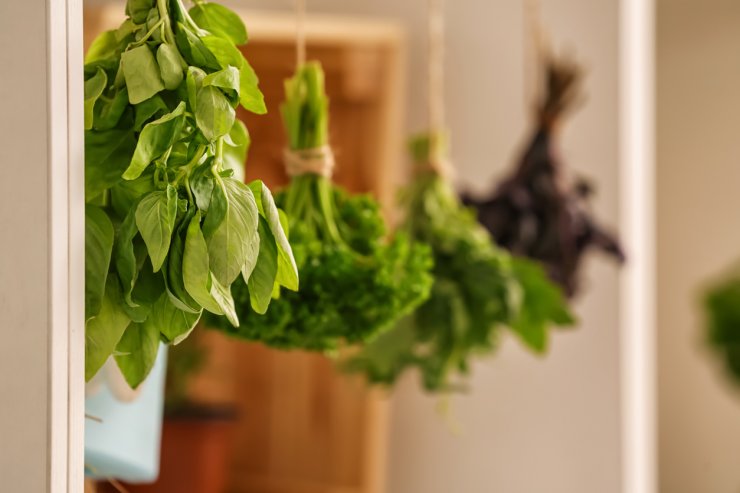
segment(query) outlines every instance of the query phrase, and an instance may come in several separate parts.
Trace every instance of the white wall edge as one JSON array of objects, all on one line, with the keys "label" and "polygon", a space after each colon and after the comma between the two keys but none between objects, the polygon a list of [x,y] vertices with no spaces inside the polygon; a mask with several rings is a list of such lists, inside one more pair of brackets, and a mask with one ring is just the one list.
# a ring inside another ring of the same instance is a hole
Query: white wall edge
[{"label": "white wall edge", "polygon": [[48,75],[49,153],[48,165],[49,221],[49,289],[50,295],[49,328],[50,332],[49,361],[50,380],[48,405],[49,427],[49,492],[54,493],[74,493],[83,491],[84,471],[84,187],[84,142],[82,56],[82,0],[47,0]]},{"label": "white wall edge", "polygon": [[620,6],[620,203],[621,228],[628,248],[628,263],[621,282],[621,365],[622,389],[622,452],[623,492],[628,493],[653,493],[657,491],[656,404],[655,231],[655,64],[655,0],[622,0]]}]

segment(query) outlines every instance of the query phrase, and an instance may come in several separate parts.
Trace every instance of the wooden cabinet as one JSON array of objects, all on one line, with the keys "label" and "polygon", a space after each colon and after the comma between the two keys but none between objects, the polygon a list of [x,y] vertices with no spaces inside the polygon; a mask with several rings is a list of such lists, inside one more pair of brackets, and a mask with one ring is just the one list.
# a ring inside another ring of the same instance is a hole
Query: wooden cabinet
[{"label": "wooden cabinet", "polygon": [[[331,361],[320,355],[297,352],[277,352],[258,345],[231,340],[217,333],[206,333],[201,337],[211,350],[209,366],[192,387],[193,396],[205,401],[236,403],[240,417],[232,454],[230,490],[235,493],[380,493],[383,488],[387,429],[386,425],[387,403],[377,391],[369,391],[360,380],[339,375]],[[404,37],[400,28],[389,22],[310,16],[307,23],[308,58],[320,60],[324,65],[331,104],[331,142],[337,157],[336,180],[353,191],[374,193],[389,214],[403,159],[402,109]],[[247,178],[261,177],[274,190],[287,181],[281,160],[285,139],[278,107],[283,98],[283,82],[295,69],[295,24],[292,16],[259,14],[241,11],[250,32],[250,43],[243,49],[260,78],[269,111],[264,117],[240,113],[247,123],[253,142],[247,165]],[[124,8],[118,5],[87,12],[87,35],[118,24]]]}]

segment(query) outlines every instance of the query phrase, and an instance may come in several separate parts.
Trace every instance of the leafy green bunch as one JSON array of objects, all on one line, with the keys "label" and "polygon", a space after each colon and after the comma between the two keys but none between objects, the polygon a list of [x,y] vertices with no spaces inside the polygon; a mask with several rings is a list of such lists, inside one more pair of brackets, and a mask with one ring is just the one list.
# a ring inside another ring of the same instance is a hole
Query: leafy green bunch
[{"label": "leafy green bunch", "polygon": [[728,373],[736,383],[740,383],[740,276],[736,273],[709,289],[704,299],[704,304],[707,322],[707,340],[709,344],[722,359]]},{"label": "leafy green bunch", "polygon": [[276,284],[298,289],[298,275],[288,240],[271,194],[260,181],[246,186],[237,175],[246,159],[249,138],[246,127],[234,117],[238,104],[255,113],[266,112],[256,75],[236,45],[247,43],[247,31],[237,14],[219,5],[198,1],[189,11],[177,0],[130,0],[126,4],[127,19],[118,29],[105,32],[94,41],[87,54],[85,67],[86,275],[86,378],[91,379],[112,354],[130,386],[137,387],[146,377],[154,363],[160,341],[176,344],[189,335],[205,310],[239,324],[230,287],[238,277],[257,287],[250,293],[262,304],[268,302]]},{"label": "leafy green bunch", "polygon": [[502,328],[509,327],[532,350],[541,354],[547,347],[547,329],[550,324],[567,325],[573,322],[559,288],[550,282],[540,267],[524,259],[515,258],[495,245],[487,232],[479,224],[473,212],[463,207],[453,189],[428,163],[445,159],[446,141],[443,135],[433,134],[414,139],[411,144],[412,155],[421,169],[403,197],[405,217],[401,230],[417,241],[430,245],[434,259],[434,284],[429,299],[394,329],[383,334],[346,362],[348,371],[364,373],[370,382],[391,385],[408,368],[418,368],[427,391],[450,391],[462,386],[454,377],[468,374],[472,357],[493,351]]},{"label": "leafy green bunch", "polygon": [[[252,286],[239,283],[233,287],[242,325],[235,329],[222,322],[217,326],[233,335],[280,348],[295,348],[319,351],[333,351],[345,343],[360,343],[370,340],[424,300],[428,294],[432,281],[429,273],[431,258],[427,248],[400,235],[387,242],[385,224],[377,202],[367,195],[350,195],[332,184],[331,179],[317,171],[294,175],[287,188],[276,195],[276,201],[285,211],[290,223],[290,240],[301,276],[301,289],[297,292],[277,293],[268,313],[260,318],[252,300]],[[323,149],[328,143],[328,100],[324,90],[324,75],[319,63],[308,63],[298,69],[294,77],[285,82],[286,100],[281,109],[291,150],[298,151]]]}]

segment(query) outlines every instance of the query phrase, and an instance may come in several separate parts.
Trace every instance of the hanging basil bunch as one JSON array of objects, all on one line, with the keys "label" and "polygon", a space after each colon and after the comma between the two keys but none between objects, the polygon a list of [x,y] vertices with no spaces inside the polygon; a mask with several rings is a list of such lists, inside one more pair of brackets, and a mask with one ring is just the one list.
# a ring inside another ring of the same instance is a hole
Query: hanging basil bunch
[{"label": "hanging basil bunch", "polygon": [[516,258],[496,246],[487,232],[477,221],[473,212],[462,206],[455,192],[437,170],[427,164],[443,162],[446,157],[446,138],[436,133],[431,136],[422,136],[412,141],[411,149],[420,170],[404,197],[405,221],[400,230],[415,240],[430,245],[434,256],[434,284],[429,299],[394,329],[380,336],[345,364],[348,370],[365,374],[370,382],[391,385],[408,369],[416,368],[420,371],[425,388],[430,391],[447,391],[459,388],[462,384],[457,376],[468,374],[472,357],[490,352],[495,346],[502,328],[508,327],[530,348],[539,354],[547,350],[547,326],[572,324],[573,320],[559,288],[552,284],[539,266],[523,259]]},{"label": "hanging basil bunch", "polygon": [[427,298],[431,282],[429,271],[432,262],[428,249],[399,235],[389,242],[386,238],[386,229],[378,204],[368,195],[350,195],[333,184],[330,179],[332,159],[328,143],[328,101],[324,88],[324,75],[319,63],[308,63],[298,69],[294,77],[285,83],[286,100],[281,109],[289,141],[288,161],[296,161],[288,166],[293,177],[288,187],[276,195],[276,201],[285,211],[290,224],[291,243],[301,275],[301,289],[297,292],[275,293],[276,298],[265,316],[259,316],[264,310],[254,299],[255,284],[239,282],[233,288],[241,325],[235,328],[216,318],[213,323],[230,334],[280,348],[294,348],[321,351],[334,350],[344,343],[360,343],[371,339]]},{"label": "hanging basil bunch", "polygon": [[[188,336],[204,311],[222,316],[237,327],[239,323],[229,286],[241,277],[272,291],[277,284],[297,288],[298,278],[291,250],[269,191],[259,181],[246,186],[237,174],[243,165],[249,143],[247,128],[234,117],[238,105],[258,114],[266,111],[255,73],[236,46],[247,42],[247,32],[238,15],[219,5],[200,1],[188,12],[179,0],[128,0],[126,7],[127,19],[118,29],[104,33],[94,41],[87,55],[85,68],[86,220],[86,378],[91,379],[112,354],[132,388],[143,382],[154,363],[160,341],[176,344]],[[265,277],[266,250],[279,253],[280,276]]]}]

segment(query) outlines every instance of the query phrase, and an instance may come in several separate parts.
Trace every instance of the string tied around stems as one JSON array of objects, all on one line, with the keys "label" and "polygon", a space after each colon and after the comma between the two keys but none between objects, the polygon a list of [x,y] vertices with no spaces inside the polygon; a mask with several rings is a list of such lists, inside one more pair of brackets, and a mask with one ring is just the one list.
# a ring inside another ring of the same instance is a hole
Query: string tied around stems
[{"label": "string tied around stems", "polygon": [[331,179],[335,165],[335,158],[332,149],[328,144],[317,148],[295,150],[287,148],[283,151],[284,164],[286,171],[290,177],[293,177],[308,174],[314,174]]}]

